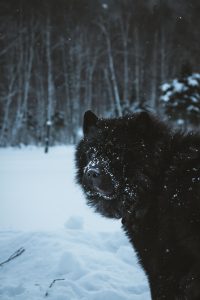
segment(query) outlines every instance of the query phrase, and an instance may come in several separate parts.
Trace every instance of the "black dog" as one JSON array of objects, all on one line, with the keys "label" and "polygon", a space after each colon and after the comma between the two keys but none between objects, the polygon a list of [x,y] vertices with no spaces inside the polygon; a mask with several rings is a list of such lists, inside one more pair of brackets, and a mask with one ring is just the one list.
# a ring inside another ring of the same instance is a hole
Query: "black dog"
[{"label": "black dog", "polygon": [[147,275],[151,291],[152,299],[183,300],[191,300],[200,299],[200,136],[191,133],[186,135],[178,133],[173,134],[166,125],[145,112],[125,117],[113,119],[99,119],[89,110],[84,117],[84,137],[78,145],[76,153],[77,177],[78,182],[83,188],[88,199],[88,203],[104,216],[122,219],[122,225],[137,253],[139,261]]}]

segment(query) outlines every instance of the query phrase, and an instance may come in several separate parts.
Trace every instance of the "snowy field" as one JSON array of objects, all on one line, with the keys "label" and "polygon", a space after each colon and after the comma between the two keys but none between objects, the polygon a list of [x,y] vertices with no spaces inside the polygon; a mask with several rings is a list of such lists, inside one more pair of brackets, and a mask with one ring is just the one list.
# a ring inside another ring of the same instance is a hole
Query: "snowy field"
[{"label": "snowy field", "polygon": [[43,149],[39,148],[5,149],[0,149],[0,180],[1,184],[0,197],[0,300],[38,300],[42,299],[59,300],[149,300],[150,296],[147,282],[142,270],[138,265],[133,250],[121,229],[120,221],[108,220],[96,214],[86,206],[84,197],[81,191],[74,181],[74,148],[61,146],[50,149],[50,153],[45,155]]}]

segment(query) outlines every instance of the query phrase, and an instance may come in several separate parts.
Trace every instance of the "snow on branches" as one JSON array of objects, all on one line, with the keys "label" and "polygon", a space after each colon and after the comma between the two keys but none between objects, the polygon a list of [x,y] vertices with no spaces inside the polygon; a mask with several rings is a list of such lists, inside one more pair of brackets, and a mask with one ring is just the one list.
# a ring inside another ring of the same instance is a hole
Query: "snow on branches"
[{"label": "snow on branches", "polygon": [[174,79],[168,83],[164,83],[161,87],[161,95],[160,100],[164,108],[166,114],[170,116],[172,120],[177,122],[178,125],[183,125],[186,121],[193,125],[197,125],[200,120],[200,73],[194,73],[190,75],[182,77],[181,79]]}]

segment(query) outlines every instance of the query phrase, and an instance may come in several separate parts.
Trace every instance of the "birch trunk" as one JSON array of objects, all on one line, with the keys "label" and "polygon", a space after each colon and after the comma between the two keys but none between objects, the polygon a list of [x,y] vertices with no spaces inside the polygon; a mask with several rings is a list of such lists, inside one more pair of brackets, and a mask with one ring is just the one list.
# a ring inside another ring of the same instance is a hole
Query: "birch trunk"
[{"label": "birch trunk", "polygon": [[140,53],[139,40],[138,29],[139,28],[135,27],[134,32],[134,38],[135,48],[134,46],[135,52],[135,83],[136,101],[137,105],[139,105],[140,101]]},{"label": "birch trunk", "polygon": [[158,107],[157,98],[157,77],[158,59],[158,33],[156,32],[154,36],[154,44],[152,62],[152,67],[151,90],[150,104],[151,108],[157,111]]},{"label": "birch trunk", "polygon": [[52,123],[52,115],[53,105],[54,89],[52,72],[52,68],[51,49],[51,32],[50,21],[50,17],[49,13],[47,17],[46,28],[46,48],[47,68],[47,114],[46,130],[45,147],[45,153],[48,153],[50,142],[50,134]]},{"label": "birch trunk", "polygon": [[111,76],[111,80],[113,88],[116,110],[118,116],[122,116],[122,111],[121,104],[118,87],[116,76],[115,68],[114,65],[114,61],[113,56],[111,43],[110,36],[107,30],[104,25],[100,23],[99,25],[101,29],[105,36],[107,48],[108,56],[109,67]]},{"label": "birch trunk", "polygon": [[123,104],[128,108],[130,104],[129,101],[129,72],[128,65],[129,61],[128,56],[128,45],[129,27],[129,17],[128,15],[126,21],[123,20],[121,16],[120,19],[120,25],[121,33],[123,48]]}]

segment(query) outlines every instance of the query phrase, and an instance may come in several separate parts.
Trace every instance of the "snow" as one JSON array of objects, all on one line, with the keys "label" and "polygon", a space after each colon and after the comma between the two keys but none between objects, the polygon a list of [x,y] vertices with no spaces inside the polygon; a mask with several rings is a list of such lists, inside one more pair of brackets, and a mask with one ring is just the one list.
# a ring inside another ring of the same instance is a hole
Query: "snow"
[{"label": "snow", "polygon": [[199,96],[198,97],[198,98],[194,96],[191,96],[191,101],[194,103],[198,103],[199,102],[199,98],[198,100]]},{"label": "snow", "polygon": [[189,77],[188,78],[188,84],[192,86],[198,86],[199,82],[198,84],[198,81],[191,76]]},{"label": "snow", "polygon": [[186,89],[187,91],[187,87],[181,82],[180,82],[176,79],[175,78],[172,82],[172,84],[174,91],[175,91],[180,93],[185,91]]},{"label": "snow", "polygon": [[166,91],[170,88],[170,84],[168,83],[163,83],[161,86],[162,93],[163,92],[168,92]]},{"label": "snow", "polygon": [[[0,228],[5,229],[23,230],[24,231],[60,229],[66,221],[68,216],[85,216],[85,229],[104,230],[108,225],[110,229],[115,230],[120,228],[118,222],[105,219],[98,215],[95,215],[92,210],[85,205],[85,199],[81,191],[74,181],[75,174],[74,169],[74,147],[68,147],[56,147],[50,150],[50,154],[45,154],[43,149],[32,148],[16,149],[0,149],[0,180],[1,184],[0,195],[1,202],[0,221]],[[92,225],[96,223],[95,227]]]},{"label": "snow", "polygon": [[104,3],[103,2],[102,6],[104,9],[108,9],[108,4]]},{"label": "snow", "polygon": [[[161,101],[167,102],[170,101],[170,97],[175,93],[181,93],[187,90],[187,88],[181,81],[180,83],[177,79],[173,79],[171,86],[169,83],[165,83],[161,85],[161,90],[163,93],[163,95],[161,97]],[[174,106],[178,105],[178,101],[177,104]]]},{"label": "snow", "polygon": [[52,124],[52,123],[49,119],[46,123],[47,126],[51,126]]},{"label": "snow", "polygon": [[177,79],[172,80],[170,84],[169,83],[165,83],[161,85],[161,89],[162,93],[160,99],[163,103],[164,101],[167,106],[167,102],[171,102],[172,103],[168,103],[172,109],[178,109],[178,106],[185,107],[186,111],[190,114],[199,113],[200,109],[198,106],[199,102],[199,95],[197,90],[200,83],[200,74],[196,73],[194,73],[189,76],[185,78],[179,80]]},{"label": "snow", "polygon": [[177,125],[182,125],[186,122],[182,119],[178,119],[177,121]]},{"label": "snow", "polygon": [[19,249],[23,247],[25,251],[19,256],[0,266],[0,300],[38,300],[42,299],[59,300],[117,300],[140,299],[149,300],[150,296],[146,277],[137,262],[136,255],[121,228],[120,221],[104,219],[86,206],[85,200],[81,191],[74,181],[74,147],[53,147],[48,154],[44,154],[44,150],[40,148],[0,149],[0,180],[1,184],[0,197],[1,201],[0,220],[0,264],[6,260]]},{"label": "snow", "polygon": [[200,79],[200,74],[198,73],[194,73],[192,74],[193,78],[198,79]]},{"label": "snow", "polygon": [[193,105],[189,105],[187,108],[188,111],[191,111],[199,113],[200,112],[200,108],[197,107]]}]

